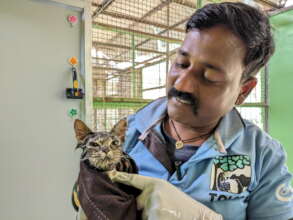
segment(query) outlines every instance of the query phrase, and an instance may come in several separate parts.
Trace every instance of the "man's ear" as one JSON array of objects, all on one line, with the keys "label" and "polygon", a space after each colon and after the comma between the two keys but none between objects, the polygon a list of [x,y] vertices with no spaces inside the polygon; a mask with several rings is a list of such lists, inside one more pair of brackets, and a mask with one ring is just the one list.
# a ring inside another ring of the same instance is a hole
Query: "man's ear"
[{"label": "man's ear", "polygon": [[121,118],[123,119],[120,119],[118,123],[114,125],[115,126],[111,129],[111,133],[113,133],[119,137],[122,142],[124,142],[125,138],[125,134],[127,129],[127,119],[125,118]]},{"label": "man's ear", "polygon": [[76,136],[77,141],[79,142],[83,140],[89,133],[92,133],[92,131],[88,128],[84,122],[78,119],[77,118],[74,122],[74,128]]},{"label": "man's ear", "polygon": [[254,89],[257,84],[257,79],[255,77],[251,77],[242,83],[241,90],[239,94],[235,104],[237,105],[241,105],[245,100],[252,90]]}]

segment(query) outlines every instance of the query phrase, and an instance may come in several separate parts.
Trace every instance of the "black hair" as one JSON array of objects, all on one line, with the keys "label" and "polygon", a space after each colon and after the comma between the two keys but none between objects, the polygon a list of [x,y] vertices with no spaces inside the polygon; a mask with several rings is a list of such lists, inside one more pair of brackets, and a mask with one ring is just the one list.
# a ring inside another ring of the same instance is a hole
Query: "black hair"
[{"label": "black hair", "polygon": [[267,16],[259,10],[246,4],[238,2],[224,2],[222,3],[208,4],[196,11],[189,20],[186,25],[186,32],[187,32],[194,28],[199,29],[199,30],[212,27],[216,25],[224,25],[243,41],[246,48],[246,54],[244,61],[245,69],[242,78],[247,79],[257,74],[261,67],[265,65],[274,52],[275,47],[270,24]]}]

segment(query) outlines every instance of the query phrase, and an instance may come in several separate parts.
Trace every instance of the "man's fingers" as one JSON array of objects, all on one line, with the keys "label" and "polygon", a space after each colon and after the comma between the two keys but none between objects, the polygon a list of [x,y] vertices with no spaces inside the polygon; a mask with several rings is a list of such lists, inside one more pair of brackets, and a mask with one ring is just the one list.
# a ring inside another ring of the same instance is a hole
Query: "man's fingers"
[{"label": "man's fingers", "polygon": [[107,173],[109,177],[113,182],[117,182],[132,186],[141,190],[143,190],[145,187],[153,182],[153,179],[149,177],[139,175],[135,174],[131,174],[123,172],[113,171],[112,171],[107,172]]}]

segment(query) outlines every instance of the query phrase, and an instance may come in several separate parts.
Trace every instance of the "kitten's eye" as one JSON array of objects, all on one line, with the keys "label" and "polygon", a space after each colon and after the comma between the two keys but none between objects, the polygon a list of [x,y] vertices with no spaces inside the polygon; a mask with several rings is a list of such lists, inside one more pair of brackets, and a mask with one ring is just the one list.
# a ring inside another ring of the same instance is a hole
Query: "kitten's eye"
[{"label": "kitten's eye", "polygon": [[94,147],[98,147],[100,145],[98,143],[94,142],[90,142],[90,145]]},{"label": "kitten's eye", "polygon": [[120,141],[118,140],[113,140],[111,144],[114,146],[119,146],[120,145]]}]

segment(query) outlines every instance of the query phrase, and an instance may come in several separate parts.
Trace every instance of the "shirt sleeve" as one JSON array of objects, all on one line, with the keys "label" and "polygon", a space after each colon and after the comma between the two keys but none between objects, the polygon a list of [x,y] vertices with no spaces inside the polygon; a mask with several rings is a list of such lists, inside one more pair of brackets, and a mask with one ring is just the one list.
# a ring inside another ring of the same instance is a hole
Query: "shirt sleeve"
[{"label": "shirt sleeve", "polygon": [[248,220],[286,220],[293,219],[293,200],[292,177],[285,164],[286,160],[286,154],[281,146],[278,142],[272,141],[269,146],[260,150],[261,151],[256,159],[255,168],[255,176],[257,184],[255,188],[252,191],[249,197],[247,212]]},{"label": "shirt sleeve", "polygon": [[129,115],[127,118],[127,128],[125,136],[125,141],[123,145],[123,151],[129,154],[135,145],[138,141],[138,140],[140,133],[136,130],[135,125],[135,115]]}]

